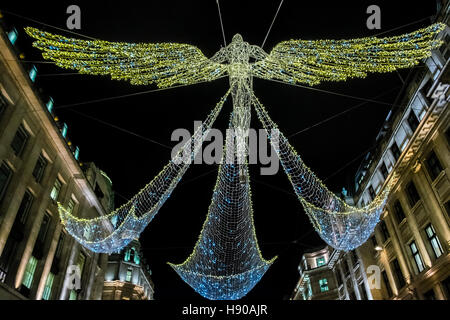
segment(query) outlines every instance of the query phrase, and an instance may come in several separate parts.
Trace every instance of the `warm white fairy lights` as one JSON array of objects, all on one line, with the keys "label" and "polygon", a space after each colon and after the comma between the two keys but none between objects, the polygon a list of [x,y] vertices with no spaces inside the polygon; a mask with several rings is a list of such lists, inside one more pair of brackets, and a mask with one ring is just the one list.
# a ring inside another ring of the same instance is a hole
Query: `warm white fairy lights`
[{"label": "warm white fairy lights", "polygon": [[[240,35],[235,35],[232,42],[208,59],[193,45],[170,43],[148,44],[119,43],[96,40],[81,40],[55,35],[33,28],[26,28],[26,32],[37,40],[33,45],[43,51],[44,58],[52,60],[60,67],[74,69],[86,74],[109,75],[114,79],[126,80],[134,84],[157,84],[160,88],[215,80],[226,74],[230,77],[230,89],[233,99],[233,110],[230,126],[237,134],[231,141],[227,138],[224,156],[231,151],[234,162],[221,164],[209,211],[198,241],[193,252],[184,263],[171,265],[179,275],[201,295],[210,299],[239,299],[252,289],[274,260],[264,260],[258,247],[253,221],[247,157],[246,133],[250,125],[250,113],[252,102],[264,127],[268,131],[277,128],[252,91],[252,77],[313,85],[326,81],[341,81],[354,77],[364,77],[371,72],[389,72],[397,69],[411,67],[430,55],[431,50],[440,46],[443,42],[434,38],[446,25],[436,24],[402,36],[379,38],[374,37],[346,40],[293,40],[281,42],[267,55],[260,47],[245,43]],[[362,244],[370,234],[378,221],[390,188],[390,184],[365,208],[353,208],[331,193],[303,162],[280,132],[277,140],[269,136],[297,195],[316,230],[327,243],[340,250],[350,250]],[[90,250],[108,253],[118,251],[139,235],[156,214],[187,170],[189,161],[177,164],[171,161],[152,181],[127,203],[110,214],[93,219],[80,219],[70,214],[60,205],[61,219],[74,238]],[[227,93],[192,138],[203,137],[206,129],[211,127],[226,98]],[[180,152],[180,156],[192,144],[190,140]],[[193,157],[199,149],[195,149],[189,154]],[[229,148],[231,142],[238,148]]]}]

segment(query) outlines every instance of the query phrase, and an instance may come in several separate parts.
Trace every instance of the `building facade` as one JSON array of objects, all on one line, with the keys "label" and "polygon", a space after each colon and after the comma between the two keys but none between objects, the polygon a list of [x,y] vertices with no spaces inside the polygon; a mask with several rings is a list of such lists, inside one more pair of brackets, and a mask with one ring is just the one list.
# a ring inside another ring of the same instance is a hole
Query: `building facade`
[{"label": "building facade", "polygon": [[103,300],[153,300],[154,296],[154,286],[151,277],[151,271],[144,259],[141,250],[140,242],[134,239],[128,246],[124,248],[120,254],[112,254],[109,258],[107,270],[105,275],[105,279],[103,291]]},{"label": "building facade", "polygon": [[[0,18],[0,221],[0,299],[102,299],[104,275],[107,265],[107,255],[94,253],[84,249],[71,236],[66,233],[60,221],[57,205],[58,201],[79,217],[94,217],[104,214],[112,209],[112,191],[108,186],[109,178],[92,164],[82,165],[79,161],[79,148],[73,146],[67,135],[67,125],[59,120],[53,112],[53,100],[42,95],[34,86],[37,70],[35,66],[20,61],[17,49],[14,44],[21,35],[13,28],[7,29]],[[68,270],[70,266],[78,266],[81,272],[81,286],[79,290],[72,289],[72,279]]]},{"label": "building facade", "polygon": [[304,253],[298,268],[300,274],[300,278],[290,299],[293,300],[371,300],[372,296],[369,288],[364,266],[356,251],[346,253],[336,250],[329,246],[327,246],[322,249],[316,251]]},{"label": "building facade", "polygon": [[[449,85],[450,32],[448,27],[437,37],[444,40],[445,44],[438,50],[433,50],[432,56],[425,61],[425,65],[411,71],[395,104],[406,107],[392,108],[377,138],[377,148],[368,154],[356,174],[354,202],[363,207],[387,186],[388,181],[394,181],[394,186],[389,196],[385,210],[370,240],[357,250],[366,266],[375,266],[380,272],[380,285],[372,290],[373,299],[450,299],[450,257],[449,253],[450,235],[450,150]],[[449,4],[447,0],[435,20],[449,24]]]}]

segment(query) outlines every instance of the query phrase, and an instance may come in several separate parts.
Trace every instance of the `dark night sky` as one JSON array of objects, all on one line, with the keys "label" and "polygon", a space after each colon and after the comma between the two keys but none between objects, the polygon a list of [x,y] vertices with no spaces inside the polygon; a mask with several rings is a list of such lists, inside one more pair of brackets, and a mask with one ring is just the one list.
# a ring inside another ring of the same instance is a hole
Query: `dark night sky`
[{"label": "dark night sky", "polygon": [[[116,191],[116,205],[120,205],[152,179],[170,159],[170,150],[82,116],[72,110],[103,120],[170,146],[176,145],[169,140],[175,128],[186,128],[192,132],[194,120],[203,120],[229,86],[226,78],[214,82],[57,110],[58,116],[69,125],[69,135],[73,143],[80,146],[81,161],[93,161],[111,177]],[[14,1],[3,1],[0,8],[65,29],[67,15],[65,11],[69,4],[79,4],[82,12],[82,28],[79,32],[99,39],[128,42],[177,42],[197,45],[208,58],[218,50],[223,42],[215,0],[203,1],[128,1],[117,4],[101,4],[97,1],[35,1],[32,5]],[[294,196],[289,181],[281,170],[274,176],[259,176],[259,165],[251,165],[255,227],[264,258],[280,256],[259,283],[244,299],[281,299],[291,293],[298,278],[297,266],[304,251],[324,244],[312,228],[299,203]],[[157,299],[201,299],[169,266],[165,262],[181,263],[191,253],[206,215],[216,177],[214,166],[194,165],[141,237],[145,255],[152,269]],[[435,14],[435,1],[345,1],[310,1],[285,0],[264,49],[268,52],[279,41],[293,39],[353,38],[373,35]],[[351,183],[363,152],[371,147],[389,109],[388,105],[367,103],[359,108],[297,135],[289,140],[306,162],[323,180],[344,167],[325,182],[331,190],[338,191]],[[281,130],[288,136],[360,103],[356,100],[272,82],[254,79],[255,92]],[[148,90],[155,87],[140,87],[102,77],[82,75],[38,76],[36,83],[43,93],[54,98],[56,107],[78,102]],[[252,44],[261,44],[280,1],[227,1],[220,1],[227,42],[237,32]],[[398,73],[376,75],[340,83],[323,83],[317,88],[368,98],[392,103],[402,84]],[[382,14],[382,30],[367,30],[366,25],[366,7],[372,4],[380,5]],[[37,50],[31,48],[31,42],[22,31],[17,46],[26,53],[26,60],[43,60]],[[56,33],[63,33],[4,13],[5,23],[21,28],[29,24]],[[225,130],[232,105],[227,102],[215,126]],[[50,65],[38,64],[38,71],[41,75],[69,72]],[[387,34],[392,35],[408,32],[430,24],[426,20]],[[404,79],[410,71],[401,70],[400,74]],[[259,123],[253,120],[252,127],[259,128]]]}]

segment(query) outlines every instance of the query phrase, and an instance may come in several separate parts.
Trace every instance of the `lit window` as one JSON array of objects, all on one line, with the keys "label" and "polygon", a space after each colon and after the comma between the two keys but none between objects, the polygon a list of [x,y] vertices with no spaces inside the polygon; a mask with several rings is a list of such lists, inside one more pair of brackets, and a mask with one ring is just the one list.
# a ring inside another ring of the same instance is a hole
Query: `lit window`
[{"label": "lit window", "polygon": [[77,292],[74,290],[72,290],[70,291],[69,300],[77,300],[77,296],[78,296]]},{"label": "lit window", "polygon": [[68,127],[66,123],[63,123],[63,126],[61,130],[61,133],[64,138],[66,138]]},{"label": "lit window", "polygon": [[56,179],[53,187],[50,194],[50,198],[55,201],[57,201],[62,185],[61,181],[58,179]]},{"label": "lit window", "polygon": [[16,132],[16,133],[11,143],[11,147],[13,150],[16,156],[21,156],[29,137],[28,133],[22,124],[21,124]]},{"label": "lit window", "polygon": [[320,257],[316,259],[317,267],[319,267],[325,265],[325,259],[324,257]]},{"label": "lit window", "polygon": [[424,267],[422,259],[416,245],[415,241],[412,241],[409,245],[413,259],[414,259],[417,269],[419,273],[423,271],[424,269]]},{"label": "lit window", "polygon": [[327,279],[325,277],[324,279],[320,279],[319,282],[320,290],[321,292],[325,292],[329,290],[328,285]]},{"label": "lit window", "polygon": [[13,28],[8,34],[8,39],[10,40],[11,44],[13,44],[14,45],[18,37],[18,33],[16,29],[17,28]]},{"label": "lit window", "polygon": [[75,201],[72,199],[70,199],[67,206],[67,209],[66,209],[68,213],[72,214],[74,210],[75,205]]},{"label": "lit window", "polygon": [[46,106],[49,112],[52,113],[54,102],[54,100],[50,97],[48,102],[47,102]]},{"label": "lit window", "polygon": [[443,254],[443,250],[441,245],[434,228],[431,223],[425,229],[426,234],[429,242],[433,250],[435,257],[438,258]]},{"label": "lit window", "polygon": [[33,65],[30,70],[29,72],[29,76],[31,80],[32,81],[34,82],[36,78],[37,74],[37,68]]},{"label": "lit window", "polygon": [[79,148],[78,145],[75,149],[74,154],[75,159],[78,160],[79,160]]},{"label": "lit window", "polygon": [[38,260],[33,256],[31,256],[28,262],[25,270],[22,284],[27,288],[30,289],[33,281],[34,274],[36,269],[37,263]]},{"label": "lit window", "polygon": [[52,288],[54,279],[54,275],[53,273],[49,273],[46,280],[43,294],[42,299],[45,300],[49,300],[51,295]]},{"label": "lit window", "polygon": [[126,281],[129,282],[131,281],[132,277],[132,268],[128,268],[127,270],[126,277]]}]

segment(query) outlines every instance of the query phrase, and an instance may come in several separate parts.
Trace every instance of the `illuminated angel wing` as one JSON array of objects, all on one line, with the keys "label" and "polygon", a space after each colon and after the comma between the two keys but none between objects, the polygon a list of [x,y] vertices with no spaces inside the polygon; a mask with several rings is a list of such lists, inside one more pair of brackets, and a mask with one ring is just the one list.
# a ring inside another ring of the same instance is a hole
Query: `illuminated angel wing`
[{"label": "illuminated angel wing", "polygon": [[342,81],[353,77],[364,78],[371,72],[389,72],[397,69],[410,67],[416,65],[422,59],[431,55],[431,50],[439,47],[444,42],[434,39],[436,35],[445,28],[446,24],[438,23],[411,33],[398,36],[381,38],[371,37],[346,40],[317,40],[313,41],[301,40],[291,40],[278,43],[266,58],[252,65],[252,74],[257,77],[278,80],[290,83],[305,83],[311,85],[315,85],[323,81]]},{"label": "illuminated angel wing", "polygon": [[54,61],[58,67],[77,70],[81,73],[97,75],[111,75],[112,79],[127,80],[136,85],[145,85],[155,83],[160,87],[166,87],[183,84],[193,84],[199,82],[216,80],[226,72],[226,68],[222,65],[214,62],[205,57],[197,47],[188,44],[168,43],[134,43],[112,42],[97,40],[84,40],[62,37],[30,27],[24,29],[26,33],[37,40],[32,45],[43,51],[43,58]]}]

